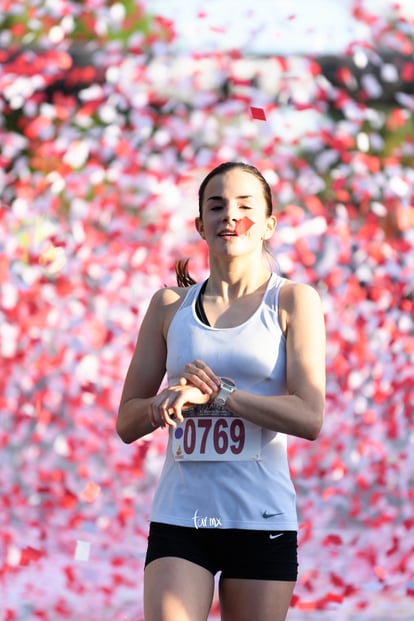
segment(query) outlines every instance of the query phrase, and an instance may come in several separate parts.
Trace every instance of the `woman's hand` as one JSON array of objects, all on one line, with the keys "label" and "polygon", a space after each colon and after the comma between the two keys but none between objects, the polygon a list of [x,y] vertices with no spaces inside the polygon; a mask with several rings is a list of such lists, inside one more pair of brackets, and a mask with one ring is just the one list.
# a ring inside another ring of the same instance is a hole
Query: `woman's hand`
[{"label": "woman's hand", "polygon": [[166,388],[153,398],[149,411],[150,422],[154,428],[159,426],[164,427],[168,425],[172,427],[176,427],[176,421],[181,422],[185,419],[182,414],[182,409],[187,406],[208,403],[210,399],[210,393],[205,393],[195,386],[181,381],[177,386],[170,386]]},{"label": "woman's hand", "polygon": [[209,395],[210,400],[216,394],[220,385],[220,380],[210,367],[208,367],[202,360],[194,360],[194,361],[185,365],[184,369],[179,381],[180,385],[190,384],[196,387],[205,394]]}]

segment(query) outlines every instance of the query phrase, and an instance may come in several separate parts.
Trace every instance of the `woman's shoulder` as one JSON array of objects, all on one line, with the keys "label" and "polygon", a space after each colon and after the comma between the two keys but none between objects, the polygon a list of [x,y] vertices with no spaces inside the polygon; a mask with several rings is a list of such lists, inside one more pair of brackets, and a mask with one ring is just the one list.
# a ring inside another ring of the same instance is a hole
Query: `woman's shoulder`
[{"label": "woman's shoulder", "polygon": [[151,302],[154,305],[159,308],[167,308],[173,305],[179,304],[183,301],[186,296],[188,292],[192,287],[187,287],[171,286],[159,289],[153,294]]},{"label": "woman's shoulder", "polygon": [[164,287],[156,291],[153,295],[150,306],[157,317],[162,327],[162,332],[165,339],[168,332],[169,326],[175,314],[181,306],[186,296],[192,287],[178,287],[180,286]]},{"label": "woman's shoulder", "polygon": [[313,286],[306,283],[299,282],[288,279],[284,279],[284,283],[280,290],[279,299],[279,304],[281,308],[288,312],[292,312],[298,305],[320,305],[320,297],[317,289]]},{"label": "woman's shoulder", "polygon": [[314,318],[323,315],[320,296],[316,289],[311,285],[286,279],[280,290],[279,297],[279,319],[282,330],[286,335],[288,326],[295,320],[305,323],[312,322]]}]

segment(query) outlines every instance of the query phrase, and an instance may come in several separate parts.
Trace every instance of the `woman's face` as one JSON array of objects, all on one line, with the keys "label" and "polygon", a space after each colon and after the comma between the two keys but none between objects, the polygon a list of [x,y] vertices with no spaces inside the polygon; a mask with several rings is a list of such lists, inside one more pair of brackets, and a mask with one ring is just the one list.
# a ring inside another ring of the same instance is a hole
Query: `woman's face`
[{"label": "woman's face", "polygon": [[206,241],[211,251],[221,254],[241,255],[255,250],[263,245],[263,241],[270,238],[274,231],[277,222],[275,216],[266,216],[267,207],[261,183],[254,175],[241,169],[235,168],[221,175],[215,175],[208,183],[205,189],[202,206],[202,218],[196,218],[196,226],[199,233]]}]

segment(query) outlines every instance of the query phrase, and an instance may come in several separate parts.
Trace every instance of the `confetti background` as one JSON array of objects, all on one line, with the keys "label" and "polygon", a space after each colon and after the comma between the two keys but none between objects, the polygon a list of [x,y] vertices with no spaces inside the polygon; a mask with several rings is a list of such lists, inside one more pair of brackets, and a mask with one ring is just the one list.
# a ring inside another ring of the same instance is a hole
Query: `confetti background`
[{"label": "confetti background", "polygon": [[[280,273],[318,288],[326,310],[328,391],[326,423],[317,443],[290,440],[291,471],[297,488],[300,519],[300,579],[291,605],[290,620],[412,620],[414,605],[414,432],[414,307],[414,125],[414,24],[395,3],[379,16],[359,1],[352,2],[353,18],[371,35],[352,43],[336,58],[311,55],[249,56],[241,49],[195,54],[174,53],[175,24],[136,1],[75,0],[2,2],[0,22],[0,399],[0,482],[1,620],[139,621],[142,617],[142,567],[149,507],[163,457],[165,437],[161,430],[130,446],[122,445],[113,428],[122,384],[145,308],[155,288],[174,283],[174,261],[191,256],[191,272],[199,280],[207,273],[206,251],[193,230],[198,185],[206,170],[226,159],[244,159],[263,170],[273,190],[280,220],[273,248]],[[205,12],[198,14],[200,23],[221,39]],[[210,620],[219,618],[216,603]]]}]

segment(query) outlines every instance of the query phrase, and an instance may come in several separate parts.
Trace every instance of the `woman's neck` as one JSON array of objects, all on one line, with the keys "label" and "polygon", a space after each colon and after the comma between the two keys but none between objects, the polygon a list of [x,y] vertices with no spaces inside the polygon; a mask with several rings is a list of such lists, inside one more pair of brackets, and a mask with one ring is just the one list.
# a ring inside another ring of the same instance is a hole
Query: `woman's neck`
[{"label": "woman's neck", "polygon": [[252,270],[245,270],[241,271],[236,269],[231,270],[216,270],[212,269],[208,281],[206,289],[206,295],[214,295],[225,299],[232,299],[253,293],[266,286],[269,280],[271,273],[269,269],[264,265],[260,265],[260,269]]}]

